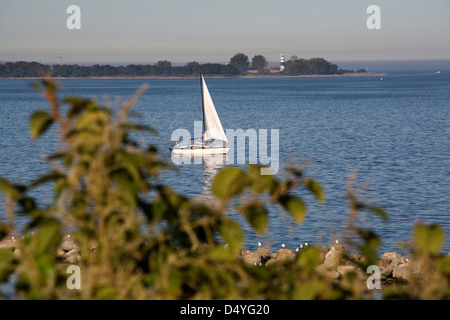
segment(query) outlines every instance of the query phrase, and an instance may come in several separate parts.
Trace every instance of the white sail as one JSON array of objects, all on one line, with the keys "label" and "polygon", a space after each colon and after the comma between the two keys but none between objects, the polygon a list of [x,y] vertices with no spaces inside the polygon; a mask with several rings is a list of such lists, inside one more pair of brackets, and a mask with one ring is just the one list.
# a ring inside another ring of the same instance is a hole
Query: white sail
[{"label": "white sail", "polygon": [[214,139],[221,140],[227,142],[228,141],[215,108],[204,79],[202,75],[203,99],[206,131],[204,136],[208,139]]}]

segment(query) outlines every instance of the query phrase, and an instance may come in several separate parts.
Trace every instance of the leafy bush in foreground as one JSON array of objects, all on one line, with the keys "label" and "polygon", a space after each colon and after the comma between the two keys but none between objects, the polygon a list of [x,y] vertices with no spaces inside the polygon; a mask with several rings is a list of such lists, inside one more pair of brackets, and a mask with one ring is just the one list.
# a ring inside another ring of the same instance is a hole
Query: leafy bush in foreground
[{"label": "leafy bush in foreground", "polygon": [[[249,166],[247,170],[231,167],[224,168],[215,178],[212,185],[213,199],[210,203],[188,198],[159,183],[157,177],[159,172],[170,167],[160,159],[154,146],[142,146],[130,136],[135,132],[155,132],[152,128],[130,122],[128,116],[141,90],[128,101],[124,102],[118,114],[92,100],[70,97],[60,101],[57,95],[58,84],[49,79],[44,79],[36,87],[49,102],[49,110],[36,111],[29,120],[32,139],[37,139],[52,126],[57,125],[60,142],[59,150],[47,158],[53,170],[26,185],[19,184],[0,178],[0,188],[6,197],[6,211],[9,221],[0,225],[0,240],[11,234],[23,237],[15,252],[9,249],[0,249],[0,284],[7,282],[12,274],[17,279],[14,284],[18,297],[30,299],[322,299],[360,299],[370,297],[363,275],[368,265],[377,263],[377,251],[380,241],[374,233],[354,226],[359,210],[368,210],[386,219],[386,213],[380,208],[367,205],[358,200],[353,189],[349,188],[348,195],[350,210],[348,243],[360,251],[365,259],[358,261],[347,258],[357,269],[340,282],[316,271],[323,258],[319,247],[308,247],[283,264],[264,267],[247,265],[238,258],[245,237],[239,224],[226,214],[231,210],[241,213],[257,233],[265,233],[268,221],[267,204],[278,204],[281,214],[287,213],[298,223],[302,223],[306,213],[306,204],[297,194],[298,189],[310,191],[321,204],[324,200],[324,193],[319,183],[304,175],[304,170],[291,168],[288,177],[281,181],[272,176],[262,176],[258,166]],[[448,298],[449,260],[438,255],[442,242],[438,231],[425,226],[418,227],[416,237],[421,251],[416,257],[426,257],[426,263],[439,275],[440,287],[431,293],[431,297]],[[63,237],[63,230],[70,230],[80,250],[81,258],[78,262],[82,277],[81,290],[68,290],[66,267],[57,254],[57,249]],[[42,208],[27,192],[44,183],[53,183],[54,199],[52,204]],[[14,218],[19,213],[30,218],[23,235],[18,235],[14,227]],[[420,293],[407,295],[402,287],[390,291],[390,297],[420,297]]]}]

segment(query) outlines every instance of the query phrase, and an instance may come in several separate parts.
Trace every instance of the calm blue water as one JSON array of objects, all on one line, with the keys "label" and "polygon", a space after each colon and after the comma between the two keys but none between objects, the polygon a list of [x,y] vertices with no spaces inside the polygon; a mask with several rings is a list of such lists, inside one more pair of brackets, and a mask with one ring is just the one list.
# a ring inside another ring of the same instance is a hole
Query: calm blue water
[{"label": "calm blue water", "polygon": [[[390,220],[385,224],[378,217],[362,212],[358,221],[361,226],[373,228],[382,238],[382,251],[400,250],[397,243],[410,240],[413,225],[418,221],[441,224],[447,233],[445,251],[450,251],[450,72],[438,76],[433,71],[420,73],[393,74],[381,80],[377,77],[343,78],[228,79],[206,79],[208,86],[224,128],[235,129],[280,129],[280,178],[285,167],[290,164],[301,165],[305,159],[311,160],[306,172],[322,184],[326,193],[326,203],[321,206],[307,193],[300,191],[308,205],[308,214],[303,224],[298,226],[286,215],[281,216],[276,207],[271,207],[269,230],[261,237],[252,232],[238,214],[231,213],[243,226],[246,232],[246,248],[254,249],[258,240],[278,249],[283,242],[292,248],[304,242],[325,244],[339,237],[348,216],[346,188],[350,174],[356,172],[358,185],[363,188],[361,198],[386,209]],[[146,141],[157,145],[169,162],[168,146],[173,129],[184,128],[193,132],[194,121],[201,120],[201,103],[198,79],[169,80],[157,79],[153,80],[63,80],[64,88],[60,94],[94,97],[101,101],[129,98],[139,86],[146,82],[151,86],[139,99],[135,111],[141,116],[135,120],[153,126],[160,133],[156,136],[145,136]],[[0,175],[16,181],[27,182],[49,169],[38,154],[48,154],[55,150],[56,143],[51,133],[36,142],[31,142],[28,126],[28,118],[34,110],[47,108],[46,102],[29,86],[30,80],[0,80]],[[170,171],[161,174],[161,180],[183,194],[192,197],[206,195],[214,175],[221,167],[201,165],[182,165],[177,173]],[[52,200],[51,191],[43,187],[33,193],[45,202]],[[19,227],[25,222],[23,217],[17,217]],[[0,219],[5,219],[3,207],[0,211]]]}]

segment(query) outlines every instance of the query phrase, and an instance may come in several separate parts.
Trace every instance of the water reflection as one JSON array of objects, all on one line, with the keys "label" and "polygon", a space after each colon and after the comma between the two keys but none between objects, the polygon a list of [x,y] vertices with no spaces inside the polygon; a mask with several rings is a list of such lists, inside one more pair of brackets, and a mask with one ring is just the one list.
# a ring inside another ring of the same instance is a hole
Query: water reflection
[{"label": "water reflection", "polygon": [[225,167],[227,163],[231,156],[228,154],[221,154],[219,155],[211,155],[200,157],[202,160],[202,188],[203,192],[202,193],[206,200],[210,200],[212,195],[211,188],[212,190],[212,183],[215,177],[221,169]]}]

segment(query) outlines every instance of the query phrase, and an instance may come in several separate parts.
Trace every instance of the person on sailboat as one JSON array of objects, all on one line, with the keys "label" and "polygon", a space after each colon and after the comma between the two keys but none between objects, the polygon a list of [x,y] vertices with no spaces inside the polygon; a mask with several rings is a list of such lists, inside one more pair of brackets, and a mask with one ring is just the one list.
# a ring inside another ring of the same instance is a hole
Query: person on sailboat
[{"label": "person on sailboat", "polygon": [[208,146],[210,143],[210,138],[209,140],[208,135],[206,131],[205,131],[202,137],[203,145],[204,146]]}]

